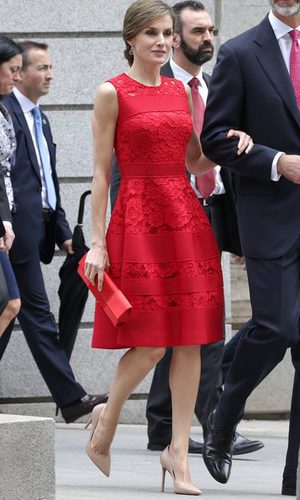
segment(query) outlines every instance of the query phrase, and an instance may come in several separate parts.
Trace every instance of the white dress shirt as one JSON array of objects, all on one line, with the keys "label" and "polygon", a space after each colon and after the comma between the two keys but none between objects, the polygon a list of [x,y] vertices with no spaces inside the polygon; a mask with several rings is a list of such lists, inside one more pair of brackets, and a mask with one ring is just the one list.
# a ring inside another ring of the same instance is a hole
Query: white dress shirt
[{"label": "white dress shirt", "polygon": [[[268,18],[277,40],[285,63],[288,71],[290,74],[290,56],[292,45],[292,39],[289,33],[291,31],[291,27],[284,23],[275,16],[271,10],[268,17]],[[279,159],[285,152],[280,152],[275,155],[273,160],[272,167],[271,180],[275,181],[279,180],[281,176],[277,173],[277,164]],[[300,24],[296,29],[300,30]],[[299,45],[299,39],[298,42]]]},{"label": "white dress shirt", "polygon": [[[192,75],[176,64],[172,58],[170,60],[170,65],[175,78],[187,84],[195,76]],[[201,67],[198,75],[195,75],[196,79],[197,77],[201,85],[198,86],[199,92],[205,104],[207,99],[208,93],[208,89],[205,81],[203,77],[203,72]],[[225,193],[224,185],[221,178],[220,171],[221,167],[216,165],[215,169],[216,175],[216,186],[212,194],[221,194]],[[191,173],[191,185],[196,193],[198,198],[202,198],[202,195],[197,188],[196,183],[196,177]]]},{"label": "white dress shirt", "polygon": [[[271,25],[278,43],[285,63],[287,68],[288,72],[290,72],[290,54],[292,46],[292,39],[289,33],[292,29],[291,27],[284,23],[275,16],[272,11],[269,14],[269,21]],[[300,30],[300,24],[296,29]],[[298,42],[299,45],[299,39]]]},{"label": "white dress shirt", "polygon": [[[46,191],[46,186],[44,176],[43,168],[41,162],[40,155],[36,138],[35,126],[32,111],[36,105],[23,94],[14,86],[13,92],[21,107],[25,117],[32,139],[39,167],[42,186],[42,190],[41,194],[42,200],[42,204],[43,208],[50,208],[47,202]],[[51,165],[47,142],[44,136],[46,148],[48,152],[49,158],[49,163]]]}]

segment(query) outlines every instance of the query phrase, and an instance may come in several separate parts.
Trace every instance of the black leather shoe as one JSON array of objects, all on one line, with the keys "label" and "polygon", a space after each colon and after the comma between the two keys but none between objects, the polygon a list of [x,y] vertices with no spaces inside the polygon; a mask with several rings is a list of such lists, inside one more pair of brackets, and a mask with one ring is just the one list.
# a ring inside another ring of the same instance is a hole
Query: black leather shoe
[{"label": "black leather shoe", "polygon": [[[251,440],[247,438],[236,432],[234,438],[233,446],[232,455],[240,455],[254,452],[264,447],[264,443],[258,440]],[[189,454],[202,454],[203,448],[203,443],[195,441],[190,438],[189,441]],[[147,449],[153,451],[160,451],[164,450],[169,443],[156,443],[148,442]]]},{"label": "black leather shoe", "polygon": [[81,417],[90,413],[96,405],[106,402],[108,398],[108,394],[90,395],[86,394],[80,401],[75,404],[71,405],[61,408],[61,412],[64,419],[66,423],[70,423],[75,421]]},{"label": "black leather shoe", "polygon": [[232,453],[234,455],[240,455],[254,452],[264,447],[264,443],[258,440],[251,440],[243,436],[237,432],[236,432],[234,436],[233,448]]},{"label": "black leather shoe", "polygon": [[190,438],[189,441],[189,446],[188,453],[193,454],[202,454],[203,447],[203,443],[198,442]]},{"label": "black leather shoe", "polygon": [[[202,452],[203,444],[195,441],[190,438],[189,441],[189,448],[188,453],[201,454]],[[147,447],[148,450],[155,451],[161,451],[165,449],[170,443],[156,443],[148,442]]]},{"label": "black leather shoe", "polygon": [[214,412],[209,415],[207,422],[207,432],[204,443],[203,450],[203,457],[205,465],[212,476],[215,480],[221,483],[227,483],[230,475],[232,462],[232,452],[235,432],[235,428],[230,432],[222,430],[222,428],[215,426],[214,421],[215,414]]},{"label": "black leather shoe", "polygon": [[287,478],[283,477],[281,494],[283,495],[292,496],[296,496],[296,479]]}]

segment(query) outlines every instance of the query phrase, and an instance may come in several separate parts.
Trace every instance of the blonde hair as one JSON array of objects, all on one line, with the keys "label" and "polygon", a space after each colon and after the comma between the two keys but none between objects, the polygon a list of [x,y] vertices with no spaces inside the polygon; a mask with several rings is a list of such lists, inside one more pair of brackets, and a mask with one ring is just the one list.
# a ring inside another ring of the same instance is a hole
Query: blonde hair
[{"label": "blonde hair", "polygon": [[130,5],[125,14],[123,25],[123,37],[126,47],[124,51],[124,55],[131,67],[134,58],[131,52],[131,47],[128,41],[135,37],[141,30],[151,22],[169,14],[173,22],[173,28],[175,23],[175,15],[171,6],[170,6],[161,0],[137,0]]}]

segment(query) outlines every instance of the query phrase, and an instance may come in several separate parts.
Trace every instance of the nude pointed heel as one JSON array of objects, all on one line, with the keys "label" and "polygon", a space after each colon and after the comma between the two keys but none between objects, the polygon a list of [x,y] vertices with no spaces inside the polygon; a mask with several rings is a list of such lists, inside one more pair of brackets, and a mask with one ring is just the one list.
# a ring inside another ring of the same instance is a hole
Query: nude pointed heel
[{"label": "nude pointed heel", "polygon": [[101,404],[94,407],[91,418],[90,418],[85,427],[87,428],[92,423],[91,433],[87,444],[85,449],[87,454],[92,461],[99,469],[102,473],[108,477],[110,476],[111,458],[110,453],[105,454],[101,453],[98,453],[94,451],[91,445],[91,441],[96,427],[99,420],[102,412],[106,404]]},{"label": "nude pointed heel", "polygon": [[164,492],[165,487],[165,483],[166,467],[165,469],[162,465],[162,478],[161,491]]},{"label": "nude pointed heel", "polygon": [[85,429],[89,429],[87,428],[91,425],[92,421],[92,417],[90,417],[88,421],[85,425]]},{"label": "nude pointed heel", "polygon": [[163,451],[160,456],[160,461],[162,468],[162,493],[165,488],[165,475],[167,470],[171,476],[173,480],[173,486],[175,494],[192,495],[201,495],[201,490],[192,484],[190,483],[179,481],[176,478],[175,472],[172,463],[170,455],[170,449],[168,445]]}]

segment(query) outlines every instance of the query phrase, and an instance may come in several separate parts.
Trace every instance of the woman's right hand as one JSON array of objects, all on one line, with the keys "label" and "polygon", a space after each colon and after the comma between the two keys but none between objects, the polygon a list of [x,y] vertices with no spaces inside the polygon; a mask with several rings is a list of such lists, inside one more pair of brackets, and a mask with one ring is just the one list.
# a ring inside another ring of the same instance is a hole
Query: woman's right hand
[{"label": "woman's right hand", "polygon": [[0,239],[0,251],[4,251],[6,252],[10,250],[14,240],[15,236],[14,232],[12,228],[12,224],[8,221],[3,221],[3,225],[4,225],[6,231],[4,236]]},{"label": "woman's right hand", "polygon": [[85,264],[84,268],[85,272],[85,275],[94,286],[96,275],[97,277],[97,286],[99,291],[103,290],[102,289],[103,277],[104,270],[109,268],[109,259],[106,247],[103,247],[99,245],[97,246],[93,246],[88,252],[85,260]]}]

